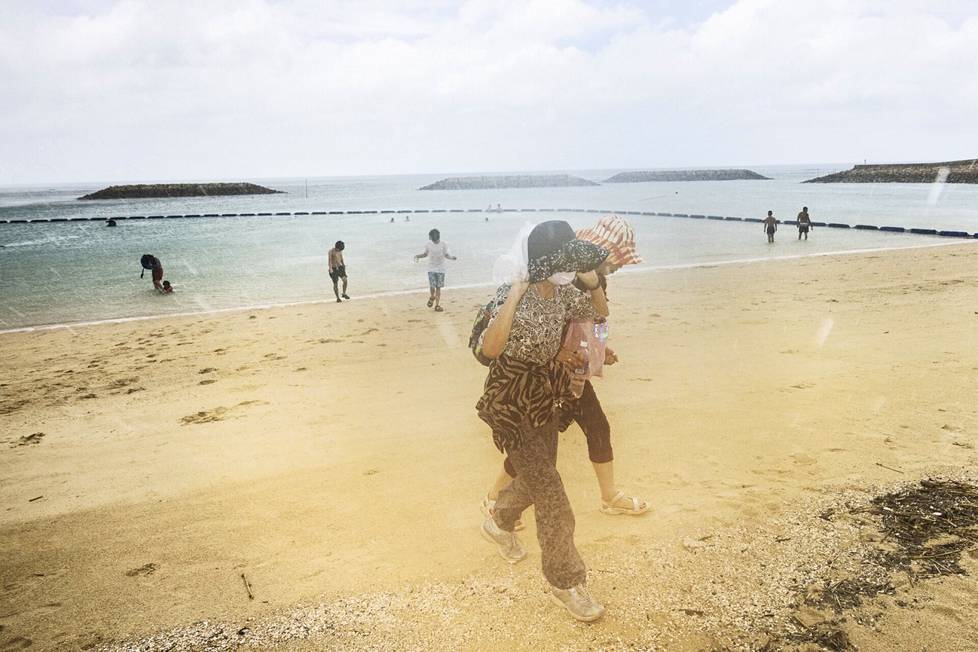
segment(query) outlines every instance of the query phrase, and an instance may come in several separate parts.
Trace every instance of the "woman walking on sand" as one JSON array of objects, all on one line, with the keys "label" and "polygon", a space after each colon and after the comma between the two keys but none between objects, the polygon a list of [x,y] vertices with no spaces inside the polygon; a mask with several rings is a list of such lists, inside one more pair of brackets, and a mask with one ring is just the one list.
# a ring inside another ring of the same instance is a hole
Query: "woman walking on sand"
[{"label": "woman walking on sand", "polygon": [[[534,505],[544,575],[549,583],[551,598],[581,622],[600,619],[605,609],[590,594],[586,585],[586,569],[573,541],[575,519],[556,466],[558,425],[557,404],[572,400],[570,372],[554,358],[560,349],[563,326],[568,318],[589,319],[608,315],[607,304],[595,270],[606,258],[609,252],[594,244],[578,240],[567,221],[550,221],[539,224],[529,233],[525,248],[527,268],[519,280],[499,287],[489,323],[480,339],[481,354],[491,360],[483,395],[476,405],[479,416],[491,427],[495,446],[508,454],[517,476],[500,491],[493,513],[483,521],[482,536],[497,546],[501,557],[514,564],[527,555],[513,529],[525,508]],[[570,285],[577,278],[589,292],[584,293]]]},{"label": "woman walking on sand", "polygon": [[[570,403],[562,411],[558,430],[563,431],[575,420],[586,437],[589,457],[595,472],[601,495],[600,512],[610,515],[639,515],[648,511],[648,503],[640,498],[628,496],[618,488],[615,482],[610,426],[590,380],[586,380],[580,398]],[[634,231],[627,221],[617,216],[603,217],[594,227],[576,232],[578,239],[591,242],[609,251],[608,258],[596,269],[602,290],[606,291],[607,283],[606,278],[625,265],[641,263],[642,259],[635,250]],[[488,517],[493,513],[500,492],[518,473],[507,456],[495,483],[481,503],[483,514]],[[577,362],[575,351],[566,348],[566,341],[555,358],[569,367]],[[611,365],[618,361],[617,356],[610,348],[605,348],[604,364]],[[516,530],[522,529],[522,523],[517,523]],[[574,284],[584,291],[578,280]]]}]

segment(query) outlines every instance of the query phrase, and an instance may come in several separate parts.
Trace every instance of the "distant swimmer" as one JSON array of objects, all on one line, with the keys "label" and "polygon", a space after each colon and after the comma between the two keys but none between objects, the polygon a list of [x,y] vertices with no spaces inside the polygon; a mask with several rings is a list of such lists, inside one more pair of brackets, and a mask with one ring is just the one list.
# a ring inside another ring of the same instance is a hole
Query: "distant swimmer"
[{"label": "distant swimmer", "polygon": [[803,235],[807,242],[809,230],[813,230],[813,226],[809,215],[807,207],[803,207],[802,211],[797,215],[798,239],[801,240]]},{"label": "distant swimmer", "polygon": [[167,279],[162,282],[163,292],[165,294],[173,294],[173,288],[171,284]]},{"label": "distant swimmer", "polygon": [[395,218],[393,217],[390,218],[390,223],[395,223]]},{"label": "distant swimmer", "polygon": [[763,223],[765,231],[766,231],[769,243],[774,243],[774,235],[777,229],[777,220],[773,215],[773,211],[769,210],[766,218]]},{"label": "distant swimmer", "polygon": [[436,229],[432,229],[429,233],[429,241],[426,245],[424,253],[414,256],[415,263],[422,258],[429,258],[429,264],[428,275],[430,296],[426,306],[430,307],[434,306],[434,311],[441,312],[445,310],[440,306],[441,290],[444,286],[446,270],[445,260],[458,260],[449,253],[446,242],[440,240],[440,232]]},{"label": "distant swimmer", "polygon": [[148,254],[144,254],[140,260],[142,270],[140,278],[143,278],[146,270],[151,270],[151,278],[155,289],[161,293],[165,293],[162,283],[163,275],[163,267],[159,259],[152,255]]},{"label": "distant swimmer", "polygon": [[116,227],[117,225],[116,220],[112,219],[108,219],[106,222],[106,226],[109,227]]},{"label": "distant swimmer", "polygon": [[[343,298],[348,300],[351,298],[346,294],[348,281],[343,254],[345,249],[345,245],[343,241],[336,241],[334,247],[329,250],[328,257],[329,275],[332,281],[336,302],[341,303]],[[338,288],[338,281],[342,278],[342,294]]]}]

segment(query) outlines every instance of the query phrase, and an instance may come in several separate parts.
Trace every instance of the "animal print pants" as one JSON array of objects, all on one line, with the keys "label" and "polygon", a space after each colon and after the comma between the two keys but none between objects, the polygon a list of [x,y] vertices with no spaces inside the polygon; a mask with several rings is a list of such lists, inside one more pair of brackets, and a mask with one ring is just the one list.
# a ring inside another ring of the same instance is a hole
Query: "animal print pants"
[{"label": "animal print pants", "polygon": [[551,585],[564,590],[586,581],[586,569],[574,543],[575,518],[556,466],[558,426],[555,420],[537,429],[527,427],[523,432],[523,442],[519,449],[508,451],[510,459],[517,472],[516,478],[500,492],[495,508],[494,518],[497,525],[507,531],[512,532],[516,521],[527,507],[534,505],[537,535],[542,554],[543,574]]}]

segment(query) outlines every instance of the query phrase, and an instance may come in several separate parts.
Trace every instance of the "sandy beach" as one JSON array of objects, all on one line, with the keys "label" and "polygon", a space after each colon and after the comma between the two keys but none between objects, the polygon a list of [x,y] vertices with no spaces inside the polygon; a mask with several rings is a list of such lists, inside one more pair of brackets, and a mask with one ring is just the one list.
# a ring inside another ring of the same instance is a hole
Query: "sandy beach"
[{"label": "sandy beach", "polygon": [[474,409],[486,373],[465,347],[475,310],[491,294],[489,289],[446,290],[442,315],[424,308],[425,294],[255,311],[0,335],[0,649],[377,649],[657,649],[661,650],[836,649],[804,638],[808,627],[831,621],[858,650],[978,650],[978,547],[962,552],[959,572],[918,579],[911,572],[878,578],[894,588],[850,606],[816,603],[811,588],[866,570],[883,536],[875,519],[857,511],[874,497],[932,476],[978,482],[974,380],[978,371],[978,249],[971,243],[952,246],[620,275],[611,278],[612,344],[621,359],[595,386],[611,422],[619,484],[652,503],[651,513],[636,518],[602,515],[583,436],[575,425],[562,436],[558,465],[578,519],[576,539],[590,570],[590,586],[609,611],[599,624],[579,625],[545,599],[532,513],[526,513],[528,559],[512,568],[479,536],[479,503],[501,461]]}]

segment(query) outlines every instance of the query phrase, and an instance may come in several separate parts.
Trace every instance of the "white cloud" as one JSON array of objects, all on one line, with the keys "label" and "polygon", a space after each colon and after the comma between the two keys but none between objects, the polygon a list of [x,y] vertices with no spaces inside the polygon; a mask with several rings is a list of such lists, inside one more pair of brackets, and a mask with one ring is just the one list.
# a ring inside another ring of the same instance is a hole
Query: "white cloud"
[{"label": "white cloud", "polygon": [[978,102],[978,13],[969,2],[831,0],[822,3],[740,0],[700,20],[681,20],[625,1],[618,3],[559,0],[442,2],[335,2],[249,0],[201,3],[83,2],[59,12],[34,3],[0,4],[0,182],[273,176],[467,170],[620,167],[740,163],[926,159],[976,156],[972,113]]}]

